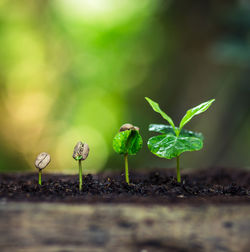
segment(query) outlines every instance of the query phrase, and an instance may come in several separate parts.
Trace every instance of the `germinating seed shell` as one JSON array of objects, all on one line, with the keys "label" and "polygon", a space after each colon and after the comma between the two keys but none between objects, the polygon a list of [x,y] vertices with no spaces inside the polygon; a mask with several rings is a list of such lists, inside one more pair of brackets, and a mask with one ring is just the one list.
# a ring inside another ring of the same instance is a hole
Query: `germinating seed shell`
[{"label": "germinating seed shell", "polygon": [[127,130],[134,129],[134,126],[132,124],[126,123],[127,124],[123,124],[120,128],[119,132],[126,131]]},{"label": "germinating seed shell", "polygon": [[81,156],[82,156],[81,160],[85,160],[88,156],[89,152],[89,147],[87,143],[83,143],[80,141],[79,141],[74,148],[73,157],[74,159],[79,160],[78,157]]},{"label": "germinating seed shell", "polygon": [[40,153],[37,157],[36,162],[35,160],[35,165],[37,169],[43,169],[50,163],[51,159],[50,155],[48,153],[44,152],[42,153]]},{"label": "germinating seed shell", "polygon": [[125,124],[123,124],[120,128],[119,132],[120,132],[128,130],[135,130],[139,131],[139,128],[136,126],[131,125],[133,124],[127,123]]}]

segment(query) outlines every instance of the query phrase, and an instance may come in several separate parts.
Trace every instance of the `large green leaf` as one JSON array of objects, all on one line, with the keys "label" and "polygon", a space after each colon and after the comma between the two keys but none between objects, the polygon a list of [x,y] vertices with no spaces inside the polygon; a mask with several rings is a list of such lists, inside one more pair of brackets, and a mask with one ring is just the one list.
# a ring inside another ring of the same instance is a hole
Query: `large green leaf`
[{"label": "large green leaf", "polygon": [[[173,126],[161,124],[150,124],[149,127],[149,131],[165,134],[171,134],[175,135],[175,133],[172,127]],[[182,129],[180,134],[179,135],[179,136],[186,137],[196,137],[201,139],[202,140],[203,140],[203,136],[202,133],[199,133],[183,129]],[[180,130],[177,128],[176,128],[176,129]]]},{"label": "large green leaf", "polygon": [[172,126],[171,125],[157,124],[150,124],[149,127],[149,131],[160,133],[166,134],[171,133],[175,135],[175,131],[174,131]]},{"label": "large green leaf", "polygon": [[194,116],[204,112],[208,109],[215,100],[216,99],[212,99],[199,105],[193,108],[188,110],[182,119],[180,123],[179,128],[181,130],[183,126],[191,120]]},{"label": "large green leaf", "polygon": [[159,104],[150,99],[151,98],[146,97],[145,98],[151,106],[153,109],[155,111],[160,114],[161,114],[162,117],[166,120],[167,120],[174,130],[176,130],[175,127],[173,120],[164,112],[160,109]]},{"label": "large green leaf", "polygon": [[197,137],[183,136],[176,136],[171,133],[168,134],[166,134],[155,136],[150,138],[148,142],[148,146],[151,152],[156,155],[162,158],[171,159],[178,156],[182,153],[188,151],[196,151],[202,149],[203,145],[203,140]]},{"label": "large green leaf", "polygon": [[137,130],[127,130],[125,131],[124,131],[117,133],[113,140],[113,148],[115,151],[116,152],[120,154],[125,154],[134,155],[141,149],[143,141],[142,142],[142,138]]}]

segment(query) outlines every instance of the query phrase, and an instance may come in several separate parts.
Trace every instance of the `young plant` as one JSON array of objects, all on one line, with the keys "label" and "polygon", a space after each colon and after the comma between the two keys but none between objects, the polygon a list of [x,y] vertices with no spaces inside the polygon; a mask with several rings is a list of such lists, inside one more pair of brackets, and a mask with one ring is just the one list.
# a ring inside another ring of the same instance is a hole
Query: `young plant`
[{"label": "young plant", "polygon": [[42,183],[42,170],[50,163],[51,159],[50,155],[48,153],[44,152],[42,153],[40,153],[37,157],[35,161],[35,165],[39,172],[38,184],[41,185]]},{"label": "young plant", "polygon": [[127,184],[129,184],[129,180],[128,159],[128,155],[134,155],[142,148],[142,144],[143,144],[142,138],[139,133],[139,128],[130,124],[126,124],[122,125],[119,131],[116,135],[113,140],[113,150],[119,154],[123,154],[124,155],[125,163],[125,180]]},{"label": "young plant", "polygon": [[79,141],[74,148],[73,154],[73,158],[78,161],[79,167],[79,191],[82,191],[82,163],[81,161],[85,160],[88,156],[89,152],[89,148],[88,144],[84,143],[83,143]]},{"label": "young plant", "polygon": [[148,147],[151,152],[157,156],[162,158],[171,159],[176,157],[177,167],[177,182],[181,182],[180,168],[179,163],[179,157],[181,153],[188,151],[197,151],[203,148],[203,138],[202,134],[190,131],[183,129],[183,126],[189,122],[193,117],[207,110],[216,99],[212,99],[197,106],[193,108],[188,110],[182,119],[178,127],[175,126],[173,120],[165,113],[160,109],[159,104],[147,97],[145,98],[151,106],[153,110],[160,114],[170,125],[154,124],[149,124],[149,131],[157,132],[162,134],[150,138],[148,141]]}]

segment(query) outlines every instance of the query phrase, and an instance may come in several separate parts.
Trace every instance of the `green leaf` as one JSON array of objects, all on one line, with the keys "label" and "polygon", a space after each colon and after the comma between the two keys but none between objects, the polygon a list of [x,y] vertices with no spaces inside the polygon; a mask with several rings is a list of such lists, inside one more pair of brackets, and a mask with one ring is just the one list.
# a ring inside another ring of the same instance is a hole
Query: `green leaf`
[{"label": "green leaf", "polygon": [[160,113],[163,118],[168,121],[171,126],[173,127],[174,131],[176,131],[174,123],[170,117],[164,112],[160,109],[159,104],[150,99],[151,98],[146,97],[145,98],[148,102],[155,112]]},{"label": "green leaf", "polygon": [[[149,127],[149,131],[151,131],[159,133],[167,134],[171,134],[175,135],[175,133],[172,127],[173,126],[161,124],[150,124]],[[179,135],[179,136],[186,137],[196,137],[201,139],[202,140],[203,140],[203,136],[202,133],[199,133],[183,129],[182,129],[180,134]],[[176,129],[180,130],[177,128],[176,128]]]},{"label": "green leaf", "polygon": [[81,154],[80,156],[78,156],[74,159],[78,160],[81,160],[82,158]]},{"label": "green leaf", "polygon": [[160,133],[166,134],[171,133],[175,135],[175,131],[174,131],[172,126],[171,125],[157,124],[150,124],[149,127],[149,131]]},{"label": "green leaf", "polygon": [[215,100],[216,99],[212,99],[199,105],[193,108],[188,110],[182,119],[180,123],[179,128],[181,130],[183,126],[191,120],[194,116],[204,112],[208,109]]},{"label": "green leaf", "polygon": [[201,133],[191,131],[183,129],[182,129],[180,134],[178,135],[181,137],[193,137],[198,138],[203,141],[204,139],[203,134]]},{"label": "green leaf", "polygon": [[168,134],[166,134],[155,136],[150,138],[148,142],[148,146],[151,152],[157,156],[161,157],[162,158],[171,159],[178,156],[182,153],[188,151],[196,151],[202,149],[203,145],[203,140],[197,137],[185,136],[176,136],[171,133]]},{"label": "green leaf", "polygon": [[124,131],[117,133],[113,140],[113,150],[119,154],[124,154],[135,155],[142,147],[142,142],[143,144],[142,138],[137,130],[128,130]]}]

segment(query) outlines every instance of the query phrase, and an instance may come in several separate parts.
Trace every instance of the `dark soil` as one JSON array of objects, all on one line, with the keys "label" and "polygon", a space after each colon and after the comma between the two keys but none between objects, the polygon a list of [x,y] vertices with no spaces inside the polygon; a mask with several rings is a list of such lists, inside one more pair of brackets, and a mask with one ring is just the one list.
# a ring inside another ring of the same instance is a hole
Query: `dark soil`
[{"label": "dark soil", "polygon": [[42,186],[37,185],[38,174],[0,174],[0,204],[9,201],[22,201],[53,202],[76,203],[131,203],[154,204],[189,203],[188,204],[224,203],[243,204],[250,203],[250,172],[237,169],[230,169],[214,168],[187,174],[182,176],[182,182],[178,184],[175,178],[173,170],[161,170],[150,172],[139,172],[130,174],[131,184],[127,185],[124,181],[124,176],[116,173],[106,173],[95,175],[88,175],[83,177],[83,191],[79,193],[78,186],[78,175],[43,174],[43,181]]}]

